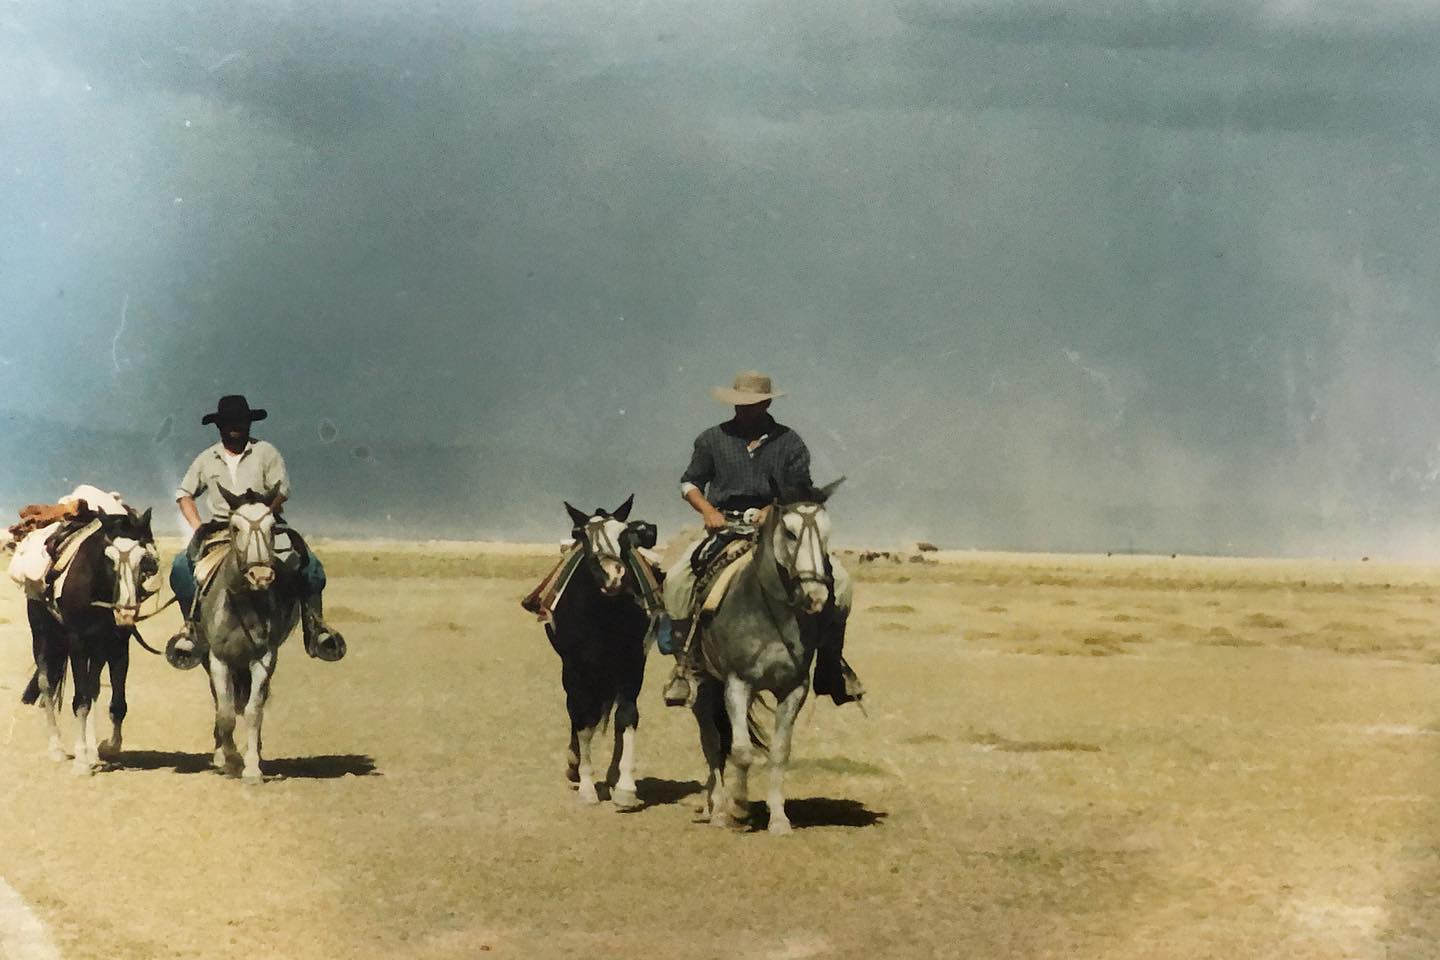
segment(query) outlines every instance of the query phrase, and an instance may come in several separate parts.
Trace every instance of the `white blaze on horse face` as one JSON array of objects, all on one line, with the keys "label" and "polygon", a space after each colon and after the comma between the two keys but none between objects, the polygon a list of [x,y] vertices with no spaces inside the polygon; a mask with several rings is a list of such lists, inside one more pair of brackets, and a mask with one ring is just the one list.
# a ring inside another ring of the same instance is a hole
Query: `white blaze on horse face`
[{"label": "white blaze on horse face", "polygon": [[260,590],[268,588],[273,582],[275,575],[274,516],[267,504],[247,503],[233,510],[230,521],[230,530],[235,553],[251,589]]},{"label": "white blaze on horse face", "polygon": [[136,623],[141,599],[140,592],[140,565],[146,554],[146,548],[137,541],[129,538],[116,538],[105,549],[105,554],[114,567],[116,575],[115,605],[113,610],[115,623],[119,626],[132,626]]},{"label": "white blaze on horse face", "polygon": [[603,595],[612,596],[619,594],[623,587],[625,571],[619,555],[620,539],[625,530],[625,524],[615,519],[595,516],[585,528],[585,533],[591,554],[597,558],[603,577],[600,587]]},{"label": "white blaze on horse face", "polygon": [[823,610],[830,598],[830,577],[827,571],[828,536],[830,525],[825,509],[817,504],[800,504],[786,510],[782,516],[775,549],[798,583],[809,613],[818,613]]}]

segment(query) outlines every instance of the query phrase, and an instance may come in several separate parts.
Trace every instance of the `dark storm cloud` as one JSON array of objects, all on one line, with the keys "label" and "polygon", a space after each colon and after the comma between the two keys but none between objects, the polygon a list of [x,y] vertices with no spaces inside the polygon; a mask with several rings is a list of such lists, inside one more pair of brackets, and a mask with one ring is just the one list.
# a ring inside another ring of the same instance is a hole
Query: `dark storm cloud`
[{"label": "dark storm cloud", "polygon": [[[794,393],[779,411],[811,441],[821,479],[847,472],[845,529],[864,539],[926,536],[980,546],[1326,551],[1379,538],[1401,547],[1432,522],[1440,437],[1419,413],[1435,403],[1437,281],[1433,278],[1437,19],[1422,9],[1050,4],[767,6],[410,3],[18,4],[0,11],[0,357],[16,415],[132,433],[135,465],[105,464],[161,499],[204,436],[196,421],[219,393],[242,390],[274,411],[266,434],[284,445],[297,471],[297,508],[330,529],[550,536],[564,532],[558,499],[616,501],[636,488],[642,508],[671,526],[685,518],[673,489],[694,432],[721,413],[703,393],[744,365],[768,368]],[[38,497],[84,462],[84,451],[26,464],[37,429],[8,458],[3,489]]]}]

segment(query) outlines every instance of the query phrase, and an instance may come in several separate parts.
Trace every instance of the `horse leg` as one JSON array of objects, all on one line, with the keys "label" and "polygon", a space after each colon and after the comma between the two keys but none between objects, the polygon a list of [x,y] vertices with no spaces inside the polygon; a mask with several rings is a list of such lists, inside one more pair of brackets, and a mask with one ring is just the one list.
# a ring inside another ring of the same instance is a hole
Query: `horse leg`
[{"label": "horse leg", "polygon": [[576,730],[572,723],[569,745],[567,749],[566,777],[570,783],[579,784],[579,755],[578,738]]},{"label": "horse leg", "polygon": [[718,696],[720,688],[716,682],[706,676],[699,679],[692,710],[698,725],[702,751],[706,761],[707,775],[702,804],[697,813],[714,825],[721,826],[728,822],[723,809],[724,769],[727,752],[717,719],[721,706]]},{"label": "horse leg", "polygon": [[783,835],[791,833],[791,825],[784,808],[784,779],[789,760],[794,723],[807,697],[808,691],[806,684],[802,683],[778,701],[773,735],[770,744],[768,768],[769,784],[767,803],[769,810],[769,832],[773,835]]},{"label": "horse leg", "polygon": [[110,702],[109,713],[112,724],[112,736],[98,745],[97,755],[104,759],[112,759],[120,753],[123,741],[122,726],[128,711],[128,704],[126,698],[126,683],[128,674],[129,654],[128,635],[119,636],[108,659],[108,666],[112,693]]},{"label": "horse leg", "polygon": [[636,759],[635,742],[638,723],[638,709],[633,701],[624,701],[617,705],[614,718],[616,735],[616,754],[614,786],[611,792],[611,800],[616,809],[624,811],[638,809],[642,804],[638,797],[635,776]]},{"label": "horse leg", "polygon": [[737,821],[743,821],[749,818],[748,776],[753,760],[753,748],[749,737],[748,714],[753,693],[749,684],[733,674],[726,679],[724,692],[725,704],[732,731],[730,759],[734,767],[734,774],[730,779],[728,816]]},{"label": "horse leg", "polygon": [[263,712],[268,693],[268,686],[274,669],[276,654],[273,649],[250,665],[251,683],[250,697],[244,711],[247,721],[247,748],[244,759],[243,778],[247,783],[259,783],[263,780],[260,765]]},{"label": "horse leg", "polygon": [[32,633],[32,646],[41,704],[45,710],[48,735],[48,756],[58,763],[68,758],[62,747],[58,719],[59,703],[67,662],[67,654],[63,639],[53,619],[41,604],[29,600],[27,604],[27,615]]},{"label": "horse leg", "polygon": [[611,799],[615,809],[622,811],[638,809],[642,804],[638,797],[635,778],[636,758],[636,737],[639,719],[638,699],[644,672],[644,641],[634,644],[639,658],[632,658],[621,670],[621,678],[613,717],[616,740],[612,763],[613,769]]},{"label": "horse leg", "polygon": [[599,800],[595,784],[591,753],[593,739],[597,724],[592,722],[587,726],[575,726],[575,733],[578,749],[578,793],[580,802],[584,804],[597,804]]},{"label": "horse leg", "polygon": [[216,703],[215,726],[215,736],[216,748],[213,759],[214,767],[225,772],[232,772],[241,762],[234,740],[234,731],[236,723],[236,711],[235,698],[229,667],[221,660],[213,656],[208,659],[212,691]]},{"label": "horse leg", "polygon": [[89,775],[93,773],[96,761],[90,719],[92,705],[98,697],[100,672],[104,664],[99,658],[73,649],[71,655],[71,670],[75,688],[72,702],[73,712],[78,724],[73,755],[72,772],[77,775]]}]

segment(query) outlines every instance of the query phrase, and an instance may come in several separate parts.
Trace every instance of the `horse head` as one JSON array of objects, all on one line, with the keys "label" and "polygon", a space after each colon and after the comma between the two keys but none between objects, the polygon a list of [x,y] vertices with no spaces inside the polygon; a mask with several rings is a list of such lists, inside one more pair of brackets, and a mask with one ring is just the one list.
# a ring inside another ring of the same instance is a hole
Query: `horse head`
[{"label": "horse head", "polygon": [[825,504],[844,480],[843,477],[822,488],[784,493],[776,490],[775,501],[763,526],[761,535],[775,561],[793,606],[803,613],[818,614],[826,607],[833,591],[833,574],[829,559],[828,541],[831,526]]},{"label": "horse head", "polygon": [[113,576],[112,603],[100,603],[112,609],[115,624],[120,627],[133,627],[138,621],[139,610],[143,600],[159,591],[159,561],[151,527],[152,511],[147,509],[143,514],[101,515],[100,520],[103,539],[103,554]]},{"label": "horse head", "polygon": [[238,496],[221,487],[220,492],[230,509],[229,528],[233,555],[242,573],[247,587],[253,591],[264,591],[272,586],[277,576],[278,562],[275,544],[276,517],[273,507],[280,491],[277,484],[264,492],[249,491]]},{"label": "horse head", "polygon": [[572,537],[583,545],[589,566],[603,596],[618,596],[624,588],[625,566],[622,557],[622,538],[626,532],[628,519],[634,500],[633,493],[622,505],[612,512],[598,509],[589,515],[566,502],[565,506],[573,524]]}]

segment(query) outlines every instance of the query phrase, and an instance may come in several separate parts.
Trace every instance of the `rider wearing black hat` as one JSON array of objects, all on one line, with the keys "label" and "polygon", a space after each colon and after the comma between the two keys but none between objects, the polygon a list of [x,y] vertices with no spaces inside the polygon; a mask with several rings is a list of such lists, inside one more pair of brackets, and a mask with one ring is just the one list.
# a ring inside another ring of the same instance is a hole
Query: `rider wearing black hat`
[{"label": "rider wearing black hat", "polygon": [[[201,453],[191,464],[175,493],[180,511],[193,533],[189,547],[173,559],[170,581],[185,617],[182,628],[167,646],[167,658],[177,667],[188,668],[198,664],[201,654],[191,619],[198,585],[195,578],[195,564],[206,536],[224,527],[232,511],[221,490],[235,494],[276,492],[270,507],[276,514],[289,496],[290,486],[284,460],[273,445],[250,435],[251,424],[268,418],[267,410],[250,407],[244,396],[231,395],[220,398],[216,411],[203,416],[202,425],[216,424],[221,440]],[[321,596],[325,583],[325,572],[313,550],[301,550],[298,572],[302,586],[302,623],[306,651],[313,657],[333,661],[345,656],[346,646],[343,638],[324,623]],[[202,521],[197,501],[202,496],[211,516],[208,522]]]}]

